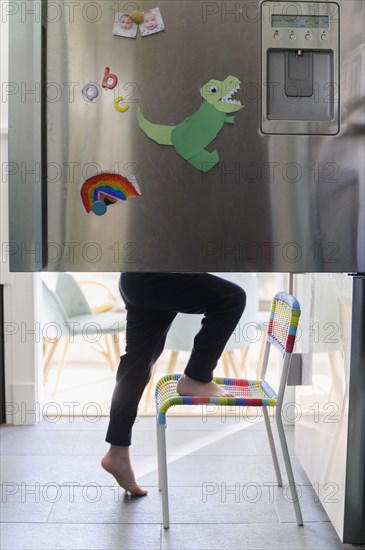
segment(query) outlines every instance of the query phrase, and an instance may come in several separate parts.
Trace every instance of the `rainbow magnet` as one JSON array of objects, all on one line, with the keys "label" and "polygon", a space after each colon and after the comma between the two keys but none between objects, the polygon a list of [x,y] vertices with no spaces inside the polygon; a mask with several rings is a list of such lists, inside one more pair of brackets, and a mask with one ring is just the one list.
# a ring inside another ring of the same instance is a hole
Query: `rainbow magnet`
[{"label": "rainbow magnet", "polygon": [[134,174],[123,175],[112,172],[103,172],[94,175],[88,178],[82,183],[80,191],[81,198],[85,213],[89,214],[91,212],[99,216],[103,215],[107,212],[107,207],[118,202],[127,200],[142,195]]}]

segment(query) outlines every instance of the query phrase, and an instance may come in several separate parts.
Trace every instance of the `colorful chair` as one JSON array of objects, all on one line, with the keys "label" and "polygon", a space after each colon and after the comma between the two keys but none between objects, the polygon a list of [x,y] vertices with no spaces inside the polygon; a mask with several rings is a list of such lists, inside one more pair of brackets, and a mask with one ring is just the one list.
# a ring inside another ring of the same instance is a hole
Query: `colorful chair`
[{"label": "colorful chair", "polygon": [[[171,406],[178,405],[185,405],[210,404],[228,406],[254,406],[262,408],[278,485],[282,487],[282,480],[267,408],[276,407],[276,422],[297,521],[298,525],[303,525],[302,517],[287,444],[281,414],[282,405],[300,313],[300,305],[295,297],[285,292],[278,292],[273,299],[271,309],[264,356],[259,380],[214,377],[213,380],[235,396],[224,398],[218,397],[180,396],[176,390],[176,384],[182,374],[172,374],[164,376],[157,382],[155,394],[157,418],[158,480],[159,489],[162,493],[163,521],[164,528],[169,528],[168,486],[165,429],[167,428],[166,413]],[[264,379],[266,374],[271,346],[277,347],[283,358],[282,370],[277,394]]]}]

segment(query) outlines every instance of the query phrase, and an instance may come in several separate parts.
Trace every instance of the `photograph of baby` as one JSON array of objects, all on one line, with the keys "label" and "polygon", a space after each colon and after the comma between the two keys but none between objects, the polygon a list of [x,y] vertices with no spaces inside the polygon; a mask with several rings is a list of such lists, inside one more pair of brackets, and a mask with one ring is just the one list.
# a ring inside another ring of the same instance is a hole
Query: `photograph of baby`
[{"label": "photograph of baby", "polygon": [[159,8],[155,8],[153,9],[147,10],[143,12],[143,22],[139,26],[142,37],[150,35],[164,30],[164,25],[161,14]]},{"label": "photograph of baby", "polygon": [[114,35],[132,38],[136,38],[138,27],[138,25],[134,23],[129,15],[125,13],[116,13],[115,24],[114,22],[113,33]]}]

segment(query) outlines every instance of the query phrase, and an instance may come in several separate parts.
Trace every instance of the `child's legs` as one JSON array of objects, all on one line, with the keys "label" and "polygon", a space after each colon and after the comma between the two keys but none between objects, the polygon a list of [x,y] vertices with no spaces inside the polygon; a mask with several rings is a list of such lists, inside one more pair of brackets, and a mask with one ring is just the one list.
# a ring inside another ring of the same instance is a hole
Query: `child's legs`
[{"label": "child's legs", "polygon": [[114,445],[129,446],[131,441],[131,430],[134,423],[139,402],[145,387],[150,378],[152,366],[163,350],[167,332],[177,312],[205,314],[201,329],[194,339],[194,344],[190,359],[185,370],[185,375],[202,382],[210,382],[213,377],[213,371],[228,340],[239,320],[245,307],[246,295],[241,287],[218,277],[205,273],[197,274],[163,273],[146,274],[122,273],[120,289],[128,310],[127,321],[126,354],[121,357],[116,379],[116,384],[112,399],[110,420],[106,441]]},{"label": "child's legs", "polygon": [[127,315],[126,352],[121,358],[116,377],[116,383],[112,398],[109,425],[106,437],[106,441],[113,445],[129,446],[131,442],[131,432],[137,413],[138,405],[144,390],[150,379],[153,365],[163,350],[167,332],[174,318],[176,313],[146,310],[129,306]]},{"label": "child's legs", "polygon": [[246,294],[240,286],[219,277],[206,273],[187,274],[181,273],[157,273],[145,274],[123,273],[121,291],[126,303],[132,303],[136,306],[154,309],[169,312],[204,314],[201,329],[195,337],[191,356],[185,370],[185,374],[190,377],[202,382],[210,382],[213,377],[213,371],[224,348],[239,320],[244,310],[246,302]]},{"label": "child's legs", "polygon": [[230,337],[241,317],[246,305],[246,294],[241,287],[231,282],[209,274],[202,274],[200,285],[204,292],[200,291],[200,297],[206,297],[206,303],[204,309],[204,315],[201,328],[195,337],[192,352],[184,372],[188,376],[202,382],[210,382],[213,377],[213,371]]}]

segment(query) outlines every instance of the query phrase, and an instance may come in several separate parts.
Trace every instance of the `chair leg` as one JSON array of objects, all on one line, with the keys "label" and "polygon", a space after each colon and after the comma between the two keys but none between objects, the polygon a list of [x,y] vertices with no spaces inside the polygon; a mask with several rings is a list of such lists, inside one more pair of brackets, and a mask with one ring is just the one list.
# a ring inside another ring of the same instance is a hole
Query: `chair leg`
[{"label": "chair leg", "polygon": [[108,334],[104,334],[104,338],[105,346],[106,350],[105,355],[110,365],[113,372],[116,370],[116,367],[110,345],[109,343]]},{"label": "chair leg", "polygon": [[298,525],[303,525],[303,522],[299,500],[295,482],[291,463],[285,434],[281,416],[281,407],[276,410],[276,420],[280,441],[284,459],[285,466],[289,482],[290,489],[297,522]]},{"label": "chair leg", "polygon": [[282,487],[282,479],[278,460],[274,440],[273,435],[270,423],[269,415],[267,407],[262,407],[265,423],[265,425],[269,441],[271,453],[274,465],[274,467],[279,488]]},{"label": "chair leg", "polygon": [[55,386],[54,388],[53,395],[57,394],[56,393],[60,378],[61,372],[65,362],[68,349],[69,345],[69,340],[66,336],[65,340],[64,345],[58,367],[58,369]]},{"label": "chair leg", "polygon": [[228,360],[227,353],[228,352],[223,352],[221,358],[222,358],[223,366],[224,377],[229,378],[230,378],[230,364]]},{"label": "chair leg", "polygon": [[46,385],[47,380],[52,360],[53,356],[55,352],[60,339],[59,339],[54,342],[53,343],[49,342],[46,347],[44,358],[44,385]]},{"label": "chair leg", "polygon": [[166,445],[166,438],[165,436],[166,424],[158,424],[158,445],[159,449],[158,453],[159,461],[159,482],[161,487],[162,497],[163,522],[163,526],[165,529],[169,528],[169,514],[168,491],[167,466]]},{"label": "chair leg", "polygon": [[160,452],[159,433],[159,425],[157,421],[157,416],[156,419],[156,429],[157,449],[157,454],[158,474],[158,490],[160,491],[162,490],[161,485],[161,476],[160,472],[161,464]]},{"label": "chair leg", "polygon": [[118,366],[120,361],[121,354],[120,347],[119,343],[120,333],[116,334],[113,334],[111,338],[112,345],[114,349],[114,353],[116,362],[116,366]]},{"label": "chair leg", "polygon": [[261,342],[259,356],[257,364],[256,373],[256,379],[259,379],[263,361],[266,344],[266,333],[264,334],[263,332]]},{"label": "chair leg", "polygon": [[149,407],[151,400],[154,395],[155,386],[154,381],[154,377],[157,370],[157,360],[152,367],[151,376],[145,390],[145,396],[144,413],[148,412]]},{"label": "chair leg", "polygon": [[249,349],[249,346],[247,346],[241,349],[241,361],[240,370],[244,373],[247,379],[248,375],[246,362]]},{"label": "chair leg", "polygon": [[240,375],[236,360],[233,349],[230,351],[226,352],[229,360],[231,364],[232,369],[235,378],[240,378]]},{"label": "chair leg", "polygon": [[178,356],[179,351],[171,351],[171,354],[167,369],[167,373],[165,374],[173,374],[177,362]]}]

